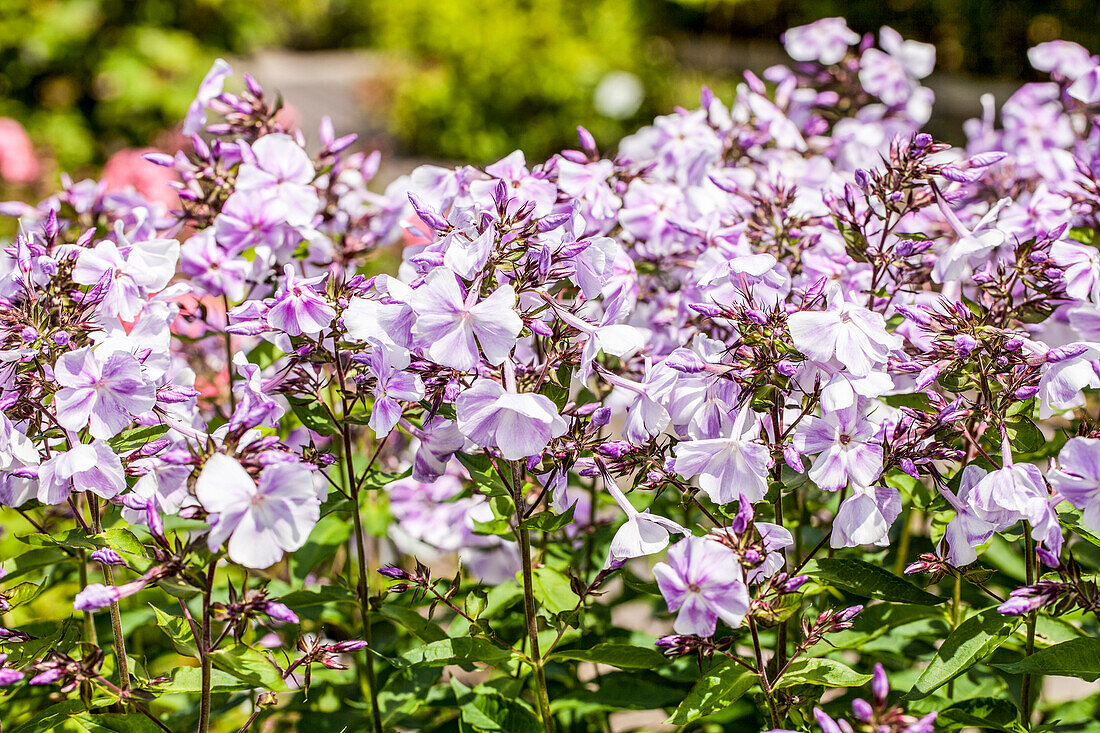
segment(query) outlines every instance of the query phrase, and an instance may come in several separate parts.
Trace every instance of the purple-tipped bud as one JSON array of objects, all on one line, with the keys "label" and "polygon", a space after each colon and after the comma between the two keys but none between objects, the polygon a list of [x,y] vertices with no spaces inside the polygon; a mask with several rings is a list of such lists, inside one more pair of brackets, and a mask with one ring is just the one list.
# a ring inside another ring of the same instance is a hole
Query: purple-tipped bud
[{"label": "purple-tipped bud", "polygon": [[121,566],[126,564],[121,556],[115,551],[109,548],[100,548],[90,554],[91,560],[107,566]]},{"label": "purple-tipped bud", "polygon": [[1004,602],[998,608],[999,612],[1006,615],[1021,615],[1026,614],[1041,607],[1044,603],[1044,599],[1040,596],[1031,598],[1018,596],[1013,595]]},{"label": "purple-tipped bud", "polygon": [[743,559],[744,564],[753,567],[760,564],[764,559],[757,550],[750,548],[744,552]]},{"label": "purple-tipped bud", "polygon": [[0,669],[0,687],[9,686],[22,680],[25,675],[21,671],[9,668]]},{"label": "purple-tipped bud", "polygon": [[526,324],[533,334],[544,337],[549,338],[553,336],[553,330],[543,321],[537,319],[533,319],[526,322]]},{"label": "purple-tipped bud", "polygon": [[582,149],[591,156],[597,155],[597,145],[594,137],[584,126],[578,126],[577,129],[578,138]]},{"label": "purple-tipped bud", "polygon": [[786,580],[781,587],[782,593],[794,593],[801,589],[811,578],[807,575],[797,575]]},{"label": "purple-tipped bud", "polygon": [[822,733],[843,733],[836,721],[819,708],[815,707],[813,713],[820,729]]},{"label": "purple-tipped bud", "polygon": [[935,710],[922,716],[919,720],[912,724],[906,729],[906,733],[932,733],[936,729],[934,724],[938,714]]},{"label": "purple-tipped bud", "polygon": [[701,303],[693,303],[688,306],[705,317],[721,317],[724,313],[724,309],[721,307],[716,305]]},{"label": "purple-tipped bud", "polygon": [[444,400],[447,402],[454,402],[457,398],[462,389],[462,385],[456,380],[450,380],[444,388]]},{"label": "purple-tipped bud", "polygon": [[977,348],[978,342],[972,336],[961,334],[954,338],[955,347],[962,357],[967,357]]},{"label": "purple-tipped bud", "polygon": [[262,87],[259,83],[253,76],[246,72],[243,74],[243,78],[247,91],[258,98],[263,96],[263,91]]},{"label": "purple-tipped bud", "polygon": [[784,376],[791,377],[797,372],[797,367],[793,362],[784,359],[775,364],[775,368],[777,372]]},{"label": "purple-tipped bud", "polygon": [[540,219],[536,224],[536,230],[541,233],[546,233],[558,228],[566,223],[570,220],[572,215],[569,213],[562,213],[558,214],[550,214]]},{"label": "purple-tipped bud", "polygon": [[706,363],[694,352],[687,349],[677,349],[671,353],[666,358],[664,364],[680,372],[691,374],[695,374],[706,370]]},{"label": "purple-tipped bud", "polygon": [[1089,350],[1089,345],[1082,343],[1073,343],[1051,349],[1046,356],[1047,363],[1056,363],[1077,357]]},{"label": "purple-tipped bud", "polygon": [[940,366],[933,364],[922,370],[915,381],[914,385],[914,389],[920,391],[924,390],[936,381],[940,373]]},{"label": "purple-tipped bud", "polygon": [[395,580],[409,580],[412,576],[406,571],[397,567],[390,566],[377,569],[377,572],[385,577]]},{"label": "purple-tipped bud", "polygon": [[299,617],[288,607],[282,603],[274,601],[266,601],[261,612],[273,619],[284,623],[297,624],[300,622]]},{"label": "purple-tipped bud", "polygon": [[328,152],[335,155],[343,151],[349,147],[358,139],[358,135],[354,134],[345,135],[337,139],[327,148]]},{"label": "purple-tipped bud", "polygon": [[1048,549],[1039,546],[1036,550],[1037,555],[1040,561],[1046,566],[1051,568],[1055,568],[1059,567],[1060,563],[1058,556]]},{"label": "purple-tipped bud", "polygon": [[884,669],[880,663],[876,663],[871,684],[876,706],[881,709],[885,706],[886,701],[890,688],[888,679]]},{"label": "purple-tipped bud", "polygon": [[560,155],[571,162],[579,164],[584,164],[589,162],[588,156],[584,153],[580,151],[567,149],[560,152]]},{"label": "purple-tipped bud", "polygon": [[858,605],[849,607],[839,612],[836,617],[836,621],[843,623],[847,623],[856,617],[863,609],[863,605]]},{"label": "purple-tipped bud", "polygon": [[51,684],[61,679],[63,675],[63,671],[59,668],[51,668],[37,675],[29,680],[29,684],[34,685],[40,685]]},{"label": "purple-tipped bud", "polygon": [[611,413],[610,408],[604,407],[600,407],[594,411],[590,419],[590,424],[594,427],[602,427],[610,423]]},{"label": "purple-tipped bud", "polygon": [[902,458],[899,462],[899,468],[908,475],[916,479],[920,479],[920,474],[915,463],[909,458]]},{"label": "purple-tipped bud", "polygon": [[852,703],[852,710],[854,717],[864,722],[870,722],[874,716],[874,711],[870,703],[860,698],[856,698]]},{"label": "purple-tipped bud", "polygon": [[1026,386],[1018,388],[1014,393],[1015,399],[1022,401],[1030,399],[1038,393],[1040,389],[1039,385],[1035,385],[1031,386]]},{"label": "purple-tipped bud", "polygon": [[193,388],[170,384],[158,389],[157,394],[157,401],[166,404],[180,403],[190,401],[200,396],[199,392]]},{"label": "purple-tipped bud", "polygon": [[336,643],[330,647],[333,653],[345,653],[359,650],[368,647],[369,645],[367,641],[359,640],[347,640]]},{"label": "purple-tipped bud", "polygon": [[608,458],[617,459],[631,452],[632,447],[627,441],[609,441],[600,445],[597,450],[601,455]]},{"label": "purple-tipped bud", "polygon": [[162,153],[154,152],[149,153],[145,153],[142,157],[149,162],[160,167],[173,168],[175,164],[175,159],[173,156]]},{"label": "purple-tipped bud", "polygon": [[784,462],[792,469],[799,473],[804,473],[805,469],[803,464],[801,455],[793,444],[786,444],[783,449]]},{"label": "purple-tipped bud", "polygon": [[866,188],[871,184],[871,180],[866,171],[861,168],[857,168],[853,174],[856,184],[861,188]]},{"label": "purple-tipped bud", "polygon": [[1021,348],[1024,342],[1024,339],[1020,337],[1015,337],[1005,341],[1004,346],[1005,350],[1010,351],[1015,351]]},{"label": "purple-tipped bud", "polygon": [[59,227],[56,210],[51,208],[48,213],[43,226],[43,232],[47,240],[51,241],[55,239],[59,231]]},{"label": "purple-tipped bud", "polygon": [[409,192],[408,197],[417,215],[427,226],[438,231],[446,231],[451,229],[450,223],[443,217],[427,208],[415,193]]},{"label": "purple-tipped bud", "polygon": [[913,146],[915,150],[920,150],[932,145],[933,139],[930,134],[921,132],[916,135],[913,140]]},{"label": "purple-tipped bud", "polygon": [[74,597],[74,608],[79,611],[95,611],[109,606],[120,599],[121,595],[117,587],[96,583],[92,583]]}]

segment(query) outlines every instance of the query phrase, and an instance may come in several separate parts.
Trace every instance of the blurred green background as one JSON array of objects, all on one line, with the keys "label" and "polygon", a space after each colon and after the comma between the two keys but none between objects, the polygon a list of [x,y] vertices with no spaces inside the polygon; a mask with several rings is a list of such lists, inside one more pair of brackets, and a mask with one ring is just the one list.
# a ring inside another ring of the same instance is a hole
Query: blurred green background
[{"label": "blurred green background", "polygon": [[940,72],[982,78],[1029,79],[1025,50],[1034,43],[1061,37],[1100,49],[1096,0],[529,0],[0,0],[0,115],[15,118],[28,129],[37,152],[51,163],[48,172],[86,170],[120,148],[158,144],[178,124],[203,74],[217,55],[246,58],[262,49],[318,50],[370,48],[393,60],[374,96],[394,151],[407,156],[489,162],[519,146],[535,160],[574,142],[574,126],[584,123],[607,145],[674,104],[693,104],[703,81],[727,95],[740,73],[734,66],[758,58],[744,50],[774,43],[785,28],[829,15],[844,15],[857,31],[875,31],[883,23],[938,47]]}]

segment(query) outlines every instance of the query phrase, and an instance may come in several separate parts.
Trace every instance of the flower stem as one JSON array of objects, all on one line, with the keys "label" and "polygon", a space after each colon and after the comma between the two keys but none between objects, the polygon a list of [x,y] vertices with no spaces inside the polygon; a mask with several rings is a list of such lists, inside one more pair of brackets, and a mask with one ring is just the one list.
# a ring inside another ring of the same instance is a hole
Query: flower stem
[{"label": "flower stem", "polygon": [[[109,606],[116,662],[120,681],[120,688],[125,691],[130,689],[130,680],[127,655],[118,601],[111,601]],[[89,505],[95,533],[101,535],[103,531],[102,520],[98,503],[98,497],[89,495]],[[107,586],[114,586],[113,569],[110,565],[103,565],[102,570],[104,581]]]},{"label": "flower stem", "polygon": [[[343,420],[339,422],[348,484],[348,489],[353,505],[353,527],[358,565],[357,593],[363,627],[363,639],[366,643],[368,652],[361,668],[366,677],[367,693],[371,703],[371,720],[374,733],[382,733],[382,724],[377,695],[377,682],[374,667],[371,622],[370,588],[367,570],[366,540],[361,516],[360,493],[360,483],[356,478],[353,462],[352,428],[346,419],[349,410],[344,371],[337,340],[333,338],[334,362],[339,386]],[[368,471],[382,449],[380,444],[364,471]]]},{"label": "flower stem", "polygon": [[198,733],[208,733],[210,726],[211,698],[212,694],[212,659],[210,655],[212,640],[211,617],[210,607],[217,561],[216,557],[209,565],[202,600],[201,637],[199,648],[201,671],[201,689]]},{"label": "flower stem", "polygon": [[778,729],[781,721],[772,696],[771,686],[769,682],[756,622],[752,616],[747,617],[748,622],[751,632],[761,688],[764,695],[773,727]]},{"label": "flower stem", "polygon": [[530,659],[535,678],[537,701],[545,733],[554,733],[554,723],[551,713],[543,662],[540,652],[538,637],[537,620],[533,588],[533,574],[531,558],[531,546],[529,529],[522,524],[524,503],[521,488],[521,474],[512,466],[512,486],[517,518],[516,534],[518,539],[522,570],[524,605],[524,613],[530,645]]},{"label": "flower stem", "polygon": [[[1036,679],[1030,674],[1024,674],[1021,686],[1021,705],[1020,722],[1026,730],[1031,730],[1032,706],[1032,689]],[[1031,535],[1031,528],[1030,523],[1025,521],[1024,526],[1026,583],[1029,587],[1034,584],[1036,579],[1036,570],[1035,563],[1036,557],[1035,542]],[[1033,610],[1028,614],[1026,623],[1027,635],[1025,650],[1025,657],[1034,653],[1037,611]]]}]

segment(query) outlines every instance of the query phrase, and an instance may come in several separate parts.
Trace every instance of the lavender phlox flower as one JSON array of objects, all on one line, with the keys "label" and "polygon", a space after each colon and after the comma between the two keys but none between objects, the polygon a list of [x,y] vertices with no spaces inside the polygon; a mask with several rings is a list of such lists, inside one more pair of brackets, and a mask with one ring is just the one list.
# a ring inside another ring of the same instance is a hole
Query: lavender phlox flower
[{"label": "lavender phlox flower", "polygon": [[493,190],[500,182],[504,182],[505,198],[510,202],[506,214],[513,216],[522,204],[529,203],[535,205],[531,215],[537,218],[549,214],[557,199],[557,187],[551,182],[530,173],[527,167],[523,152],[518,150],[485,168],[485,172],[494,179],[486,180],[474,180],[470,182],[470,193],[477,199],[484,200],[493,198]]},{"label": "lavender phlox flower", "polygon": [[431,482],[443,475],[452,456],[465,445],[466,439],[456,422],[436,415],[427,419],[415,433],[419,439],[413,462],[412,477],[417,481],[427,483]]},{"label": "lavender phlox flower", "polygon": [[478,233],[476,229],[456,230],[444,236],[446,249],[442,263],[466,280],[473,280],[483,269],[493,249],[495,241],[493,228],[487,228],[483,233]]},{"label": "lavender phlox flower", "polygon": [[661,551],[668,545],[670,533],[689,534],[687,530],[674,521],[661,516],[652,514],[647,510],[638,512],[611,478],[604,476],[604,483],[608,492],[627,516],[627,520],[616,532],[610,544],[609,553],[603,568],[616,567],[629,559],[651,555]]},{"label": "lavender phlox flower", "polygon": [[860,36],[848,27],[845,19],[838,17],[822,18],[810,24],[788,29],[781,37],[785,50],[792,59],[805,62],[814,61],[827,66],[838,63],[847,54],[849,47],[860,42]]},{"label": "lavender phlox flower", "polygon": [[116,351],[102,360],[89,348],[63,353],[55,367],[55,378],[62,388],[56,394],[57,421],[68,430],[79,430],[87,426],[93,437],[104,439],[112,438],[133,422],[134,417],[151,410],[155,403],[155,388],[143,376],[141,366],[135,357],[128,352]]},{"label": "lavender phlox flower", "polygon": [[107,315],[125,320],[133,320],[146,304],[148,295],[164,289],[175,274],[181,245],[176,239],[154,239],[130,243],[121,235],[121,225],[117,234],[119,243],[103,239],[93,247],[81,249],[72,272],[73,281],[82,285],[96,286],[102,283],[103,290],[99,306]]},{"label": "lavender phlox flower", "polygon": [[266,320],[270,326],[291,336],[305,335],[315,337],[332,323],[337,311],[317,292],[315,286],[325,279],[325,275],[309,278],[298,277],[292,264],[288,263],[284,267],[284,277],[274,301],[266,313]]},{"label": "lavender phlox flower", "polygon": [[224,59],[218,58],[201,82],[196,98],[191,102],[181,131],[183,135],[190,136],[200,132],[207,120],[206,111],[213,99],[222,93],[225,78],[232,73],[232,68]]},{"label": "lavender phlox flower", "polygon": [[1058,456],[1058,468],[1047,473],[1047,478],[1054,490],[1082,512],[1082,522],[1093,531],[1100,531],[1100,438],[1073,437],[1064,445]]},{"label": "lavender phlox flower", "polygon": [[478,345],[489,364],[499,365],[507,358],[522,328],[522,321],[515,311],[516,295],[511,285],[502,285],[486,298],[479,301],[477,290],[472,288],[464,297],[455,273],[445,268],[438,268],[429,274],[422,285],[414,291],[411,305],[418,315],[412,331],[427,355],[435,362],[463,371],[472,371],[479,361]]},{"label": "lavender phlox flower", "polygon": [[830,544],[833,548],[867,545],[888,546],[889,542],[888,531],[901,512],[902,504],[899,492],[891,487],[877,486],[869,488],[853,484],[851,493],[840,506],[833,522]]},{"label": "lavender phlox flower", "polygon": [[668,563],[658,563],[654,568],[654,576],[670,610],[678,613],[673,626],[677,633],[704,636],[713,636],[719,618],[732,628],[738,628],[749,610],[750,600],[737,557],[731,550],[720,543],[709,539],[689,535],[668,550]]},{"label": "lavender phlox flower", "polygon": [[1035,69],[1072,82],[1096,66],[1096,59],[1082,46],[1076,43],[1062,40],[1055,40],[1038,44],[1027,51],[1028,61]]},{"label": "lavender phlox flower", "polygon": [[828,309],[820,311],[799,311],[788,316],[788,326],[794,346],[809,358],[819,362],[827,362],[834,358],[856,377],[864,377],[886,364],[890,352],[902,346],[899,338],[887,332],[883,315],[846,300],[840,288],[833,288],[828,297]]},{"label": "lavender phlox flower", "polygon": [[568,427],[566,421],[560,416],[554,403],[544,395],[533,393],[518,393],[510,391],[490,379],[483,378],[459,395],[455,405],[459,431],[478,446],[498,448],[505,460],[516,460],[539,454],[551,440],[564,434]]},{"label": "lavender phlox flower", "polygon": [[[217,251],[207,250],[213,258],[232,258],[249,249],[260,246],[264,246],[276,249],[281,246],[287,234],[287,220],[291,213],[286,203],[278,198],[278,193],[272,189],[258,188],[237,190],[229,196],[214,220],[214,226],[202,231],[204,240],[217,244]],[[194,246],[189,239],[184,247],[193,251]]]},{"label": "lavender phlox flower", "polygon": [[934,68],[936,56],[936,50],[934,45],[905,39],[896,30],[884,25],[880,30],[879,37],[880,46],[900,63],[908,75],[916,79],[922,79],[931,74]]},{"label": "lavender phlox flower", "polygon": [[1051,261],[1061,269],[1066,294],[1079,301],[1100,300],[1100,254],[1095,247],[1083,245],[1075,242],[1060,240],[1051,245],[1049,254]]},{"label": "lavender phlox flower", "polygon": [[[1038,417],[1042,419],[1050,418],[1055,412],[1068,410],[1085,405],[1083,389],[1100,387],[1100,378],[1094,365],[1100,360],[1100,344],[1087,342],[1065,346],[1084,346],[1084,350],[1079,350],[1072,356],[1051,361],[1049,357],[1051,351],[1036,342],[1025,341],[1024,348],[1041,366],[1038,395],[1039,403]],[[1071,353],[1062,348],[1062,354]]]},{"label": "lavender phlox flower", "polygon": [[217,551],[228,538],[228,555],[231,560],[247,567],[259,569],[271,566],[281,558],[284,552],[291,552],[301,547],[319,518],[320,500],[313,484],[313,474],[304,464],[284,462],[264,467],[258,484],[235,458],[218,452],[207,460],[196,482],[195,492],[204,509],[211,513],[211,529],[206,540],[210,550]]},{"label": "lavender phlox flower", "polygon": [[126,483],[121,460],[104,441],[98,440],[88,444],[77,444],[67,451],[54,453],[52,457],[42,463],[38,470],[38,500],[45,504],[55,505],[65,503],[72,491],[89,491],[105,499],[113,498],[125,489]]},{"label": "lavender phlox flower", "polygon": [[379,298],[357,297],[351,298],[342,316],[342,321],[350,339],[365,342],[372,339],[393,344],[410,350],[414,345],[413,330],[417,315],[412,306],[415,291],[404,282],[386,275],[381,275],[374,279],[375,286],[382,294]]},{"label": "lavender phlox flower", "polygon": [[682,441],[675,446],[672,470],[686,478],[699,477],[699,488],[718,504],[731,503],[742,493],[751,502],[761,501],[767,491],[768,469],[772,463],[768,447],[754,440],[760,435],[759,417],[749,408],[747,400],[732,422],[727,421],[721,437],[709,439]]},{"label": "lavender phlox flower", "polygon": [[320,202],[316,189],[310,184],[317,175],[313,162],[299,144],[289,135],[282,133],[273,133],[261,137],[250,146],[255,161],[242,163],[237,171],[236,191],[263,190],[286,206],[286,219],[289,224],[300,227],[309,225],[319,209]]},{"label": "lavender phlox flower", "polygon": [[407,350],[375,342],[376,346],[369,354],[367,364],[368,371],[374,379],[372,391],[374,402],[368,424],[378,437],[386,436],[394,427],[402,415],[401,402],[414,402],[424,397],[424,386],[419,376],[405,371],[411,361]]},{"label": "lavender phlox flower", "polygon": [[978,482],[988,474],[986,470],[974,464],[969,464],[963,469],[957,496],[945,487],[940,486],[939,491],[955,511],[955,517],[948,523],[941,544],[946,543],[948,550],[946,557],[953,567],[963,567],[977,560],[977,548],[990,539],[994,532],[1006,528],[1005,524],[987,521],[973,506],[973,491]]},{"label": "lavender phlox flower", "polygon": [[1087,105],[1094,105],[1100,102],[1100,66],[1094,66],[1073,82],[1067,90],[1069,96]]},{"label": "lavender phlox flower", "polygon": [[982,217],[972,230],[967,228],[959,219],[955,212],[945,200],[938,187],[933,183],[932,188],[939,209],[956,236],[956,240],[936,260],[932,272],[932,281],[938,283],[957,282],[963,275],[968,265],[978,258],[986,256],[1006,241],[1005,233],[992,227],[999,211],[1012,201],[1008,199],[1001,199]]},{"label": "lavender phlox flower", "polygon": [[870,417],[875,404],[865,399],[860,399],[851,407],[843,410],[825,411],[822,417],[809,416],[797,426],[793,439],[794,448],[801,454],[817,454],[809,471],[809,478],[822,489],[834,491],[844,487],[850,482],[863,486],[871,486],[882,471],[883,452],[880,426]]},{"label": "lavender phlox flower", "polygon": [[548,298],[558,318],[579,331],[584,342],[577,374],[579,379],[586,381],[592,372],[592,363],[600,352],[623,359],[630,356],[642,349],[646,342],[646,333],[641,329],[630,325],[614,323],[615,312],[606,312],[599,325],[595,325],[558,306]]}]

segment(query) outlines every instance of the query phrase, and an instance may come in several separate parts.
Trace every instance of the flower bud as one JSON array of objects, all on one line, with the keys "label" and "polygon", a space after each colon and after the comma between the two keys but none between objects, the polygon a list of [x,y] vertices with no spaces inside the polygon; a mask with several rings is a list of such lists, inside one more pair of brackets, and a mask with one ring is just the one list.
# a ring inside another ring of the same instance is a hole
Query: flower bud
[{"label": "flower bud", "polygon": [[112,566],[121,566],[126,564],[121,556],[115,551],[109,548],[101,548],[94,551],[90,554],[90,559],[103,565]]},{"label": "flower bud", "polygon": [[262,607],[261,612],[273,619],[285,623],[298,624],[300,621],[298,616],[288,607],[282,603],[274,601],[266,601]]}]

